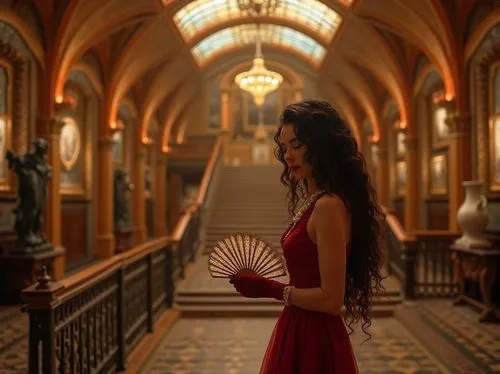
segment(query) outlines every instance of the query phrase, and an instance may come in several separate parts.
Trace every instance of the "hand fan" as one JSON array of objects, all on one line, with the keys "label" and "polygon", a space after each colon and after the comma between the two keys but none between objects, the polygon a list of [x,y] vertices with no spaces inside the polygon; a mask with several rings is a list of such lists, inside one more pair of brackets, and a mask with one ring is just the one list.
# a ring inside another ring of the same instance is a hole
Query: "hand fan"
[{"label": "hand fan", "polygon": [[233,275],[237,274],[250,273],[257,274],[267,278],[272,278],[286,275],[286,266],[283,257],[279,251],[264,240],[253,237],[248,234],[233,234],[219,241],[218,241],[210,253],[208,262],[210,275],[214,278],[228,278]]}]

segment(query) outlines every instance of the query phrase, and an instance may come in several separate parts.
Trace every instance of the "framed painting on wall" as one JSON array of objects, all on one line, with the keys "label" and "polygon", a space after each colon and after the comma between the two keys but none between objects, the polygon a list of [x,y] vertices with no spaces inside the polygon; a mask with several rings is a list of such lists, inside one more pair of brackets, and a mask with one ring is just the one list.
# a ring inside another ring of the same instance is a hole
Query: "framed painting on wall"
[{"label": "framed painting on wall", "polygon": [[404,156],[406,152],[406,133],[405,133],[402,131],[398,131],[396,134],[396,150],[398,157]]},{"label": "framed painting on wall", "polygon": [[7,118],[3,117],[0,117],[0,153],[3,157],[0,157],[0,182],[3,190],[8,188],[8,165],[4,156],[6,153],[8,146],[7,147],[8,123]]},{"label": "framed painting on wall", "polygon": [[81,143],[80,130],[75,120],[71,118],[67,117],[64,120],[64,125],[62,126],[60,140],[60,151],[61,161],[63,165],[66,170],[71,170],[77,160],[80,153],[81,147]]},{"label": "framed painting on wall", "polygon": [[61,164],[61,192],[68,194],[80,194],[84,193],[82,184],[83,178],[83,168],[80,161],[82,159],[81,155],[82,143],[80,128],[74,117],[64,117],[59,142],[59,148]]},{"label": "framed painting on wall", "polygon": [[12,87],[11,80],[12,82],[13,71],[11,66],[8,61],[0,58],[0,156],[0,191],[9,191],[12,187],[12,172],[9,171],[8,167],[8,163],[5,156],[7,150],[11,148],[11,119]]},{"label": "framed painting on wall", "polygon": [[252,144],[252,163],[256,165],[266,165],[270,163],[270,160],[271,150],[269,145],[265,143],[254,143],[256,144]]},{"label": "framed painting on wall", "polygon": [[396,163],[396,172],[395,191],[398,196],[402,196],[404,195],[406,191],[407,177],[407,172],[406,161],[399,161],[397,162]]},{"label": "framed painting on wall", "polygon": [[495,191],[500,191],[500,115],[496,115],[491,117],[490,122],[489,140],[490,140],[489,158],[490,168],[490,190]]},{"label": "framed painting on wall", "polygon": [[446,108],[442,107],[435,107],[432,124],[433,130],[432,129],[433,146],[434,148],[442,146],[444,141],[447,139],[450,133],[450,128],[446,122],[447,116],[447,112]]},{"label": "framed painting on wall", "polygon": [[445,154],[441,153],[432,156],[430,163],[430,193],[434,195],[446,195],[448,192],[448,180],[447,159]]},{"label": "framed painting on wall", "polygon": [[112,138],[113,143],[112,148],[113,160],[116,164],[120,165],[124,164],[123,150],[124,152],[123,136],[123,132],[122,130],[118,130],[114,132],[113,131]]}]

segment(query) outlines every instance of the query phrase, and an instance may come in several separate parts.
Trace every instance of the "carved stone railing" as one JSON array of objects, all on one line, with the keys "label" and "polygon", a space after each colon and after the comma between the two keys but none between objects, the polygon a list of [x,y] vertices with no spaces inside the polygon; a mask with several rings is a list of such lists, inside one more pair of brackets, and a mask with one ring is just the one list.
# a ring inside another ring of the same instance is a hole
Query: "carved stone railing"
[{"label": "carved stone railing", "polygon": [[200,212],[205,204],[207,194],[213,181],[213,176],[220,164],[221,142],[217,141],[214,147],[204,175],[198,198],[193,206],[189,208],[176,225],[171,236],[152,240],[89,267],[82,271],[59,282],[52,282],[45,269],[36,284],[22,291],[22,298],[29,316],[29,373],[53,373],[94,372],[105,373],[125,370],[127,358],[135,347],[146,334],[153,332],[157,320],[173,303],[176,280],[184,277],[187,264],[195,259],[200,240]]},{"label": "carved stone railing", "polygon": [[451,297],[457,294],[458,287],[453,278],[453,260],[450,245],[460,234],[442,230],[421,230],[415,231],[410,234],[406,232],[394,214],[386,211],[385,234],[385,241],[387,252],[388,271],[400,281],[405,298],[410,299],[426,297]]}]

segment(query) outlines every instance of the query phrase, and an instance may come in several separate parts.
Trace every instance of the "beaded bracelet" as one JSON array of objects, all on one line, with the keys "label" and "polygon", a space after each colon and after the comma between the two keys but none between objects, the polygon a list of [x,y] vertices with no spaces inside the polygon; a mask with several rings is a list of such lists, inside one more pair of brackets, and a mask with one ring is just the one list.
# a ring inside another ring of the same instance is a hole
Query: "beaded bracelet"
[{"label": "beaded bracelet", "polygon": [[291,300],[290,296],[292,288],[295,288],[292,286],[285,286],[283,290],[283,298],[285,305],[289,306],[290,304],[291,306]]}]

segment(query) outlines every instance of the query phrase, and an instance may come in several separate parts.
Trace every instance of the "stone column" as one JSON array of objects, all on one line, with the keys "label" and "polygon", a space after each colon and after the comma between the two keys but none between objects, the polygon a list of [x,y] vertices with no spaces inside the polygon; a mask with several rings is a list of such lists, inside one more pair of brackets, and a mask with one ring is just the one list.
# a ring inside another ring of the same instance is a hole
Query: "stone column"
[{"label": "stone column", "polygon": [[169,195],[169,221],[172,231],[175,226],[180,218],[181,213],[180,210],[180,206],[182,190],[182,178],[179,174],[175,173],[169,173],[168,185]]},{"label": "stone column", "polygon": [[449,182],[449,230],[458,232],[460,229],[457,222],[457,213],[464,199],[464,190],[462,187],[462,182],[471,179],[472,170],[471,159],[471,122],[469,116],[458,113],[449,113],[446,121],[450,129],[450,135],[448,139],[449,148],[448,149],[449,160],[448,164]]},{"label": "stone column", "polygon": [[[52,168],[52,177],[48,184],[47,198],[43,224],[43,230],[47,236],[47,240],[57,246],[62,246],[61,229],[61,205],[60,182],[61,167],[59,147],[60,132],[62,123],[58,118],[42,117],[38,117],[36,121],[37,136],[46,140],[48,144],[48,154],[47,156],[48,162]],[[60,279],[64,276],[65,260],[65,256],[60,256],[55,260],[54,267],[54,279]]]},{"label": "stone column", "polygon": [[231,117],[231,106],[230,102],[232,98],[233,101],[235,99],[230,96],[229,90],[224,90],[221,96],[221,133],[224,137],[223,138],[224,148],[223,159],[226,164],[230,163],[228,156],[227,151],[229,147],[230,137],[230,130],[229,125]]},{"label": "stone column", "polygon": [[221,130],[225,132],[229,130],[229,119],[230,115],[229,110],[229,94],[226,90],[222,90],[224,91],[221,91],[220,106],[220,111],[221,111],[220,115],[221,119]]},{"label": "stone column", "polygon": [[113,140],[111,137],[101,137],[98,141],[98,163],[97,167],[98,175],[97,210],[97,246],[95,252],[96,257],[100,259],[109,258],[115,254],[114,219],[113,211],[114,207],[113,184],[113,173],[114,169],[112,152]]},{"label": "stone column", "polygon": [[419,224],[419,203],[420,201],[418,193],[419,192],[418,185],[418,176],[419,172],[418,163],[418,139],[412,134],[408,133],[406,139],[406,151],[407,149],[406,157],[407,181],[405,199],[405,230],[410,233],[418,228]]},{"label": "stone column", "polygon": [[388,152],[387,148],[379,146],[377,149],[377,175],[376,173],[377,181],[377,191],[379,203],[389,209],[390,204],[389,199],[389,169]]},{"label": "stone column", "polygon": [[132,179],[135,186],[133,193],[133,208],[134,242],[136,245],[145,241],[147,236],[146,229],[145,195],[145,174],[146,152],[145,146],[142,143],[138,145],[138,150],[135,155],[135,159],[133,164]]},{"label": "stone column", "polygon": [[159,237],[165,236],[167,233],[166,210],[166,177],[167,155],[163,153],[160,153],[157,158],[156,167],[156,193],[155,204],[156,226],[156,236]]}]

